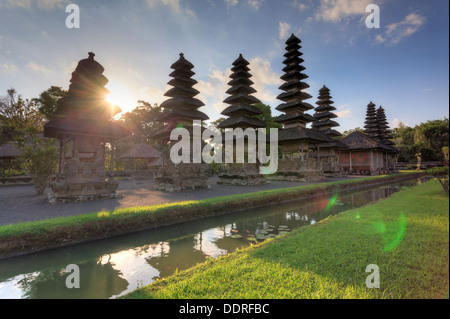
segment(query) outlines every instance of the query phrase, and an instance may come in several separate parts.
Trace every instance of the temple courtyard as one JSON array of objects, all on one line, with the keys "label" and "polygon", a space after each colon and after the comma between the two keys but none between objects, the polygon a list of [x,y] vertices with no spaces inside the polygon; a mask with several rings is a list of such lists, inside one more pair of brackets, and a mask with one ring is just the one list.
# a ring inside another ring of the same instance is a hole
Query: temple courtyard
[{"label": "temple courtyard", "polygon": [[[122,198],[91,201],[76,202],[50,205],[45,195],[36,195],[33,185],[22,185],[0,186],[1,190],[0,195],[0,225],[14,224],[21,222],[33,221],[59,217],[78,215],[122,208],[147,206],[192,200],[197,200],[244,193],[249,193],[279,188],[286,188],[311,184],[315,182],[304,182],[272,181],[267,184],[242,187],[238,186],[220,185],[216,183],[218,176],[209,177],[208,184],[211,185],[211,189],[200,190],[184,192],[164,192],[153,189],[154,183],[151,179],[127,178],[120,180],[117,192]],[[329,178],[321,182],[338,181],[353,178],[360,178],[354,175],[350,177],[334,178]],[[49,187],[44,194],[50,191]]]}]

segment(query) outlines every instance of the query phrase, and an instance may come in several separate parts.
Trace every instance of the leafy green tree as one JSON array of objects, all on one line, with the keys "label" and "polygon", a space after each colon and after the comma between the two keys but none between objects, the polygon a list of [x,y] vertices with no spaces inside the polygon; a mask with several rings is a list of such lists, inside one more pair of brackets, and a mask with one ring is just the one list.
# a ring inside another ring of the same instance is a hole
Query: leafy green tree
[{"label": "leafy green tree", "polygon": [[208,128],[211,130],[218,130],[222,133],[224,133],[225,130],[224,129],[218,128],[219,124],[221,123],[226,119],[221,117],[222,118],[220,118],[215,121],[211,122]]},{"label": "leafy green tree", "polygon": [[31,142],[23,143],[22,141],[19,145],[22,150],[22,153],[19,159],[22,163],[22,168],[26,170],[31,177],[33,184],[38,195],[42,194],[50,181],[51,175],[56,169],[58,161],[58,151],[55,145],[54,139],[40,138],[34,135]]},{"label": "leafy green tree", "polygon": [[43,116],[39,112],[35,104],[32,100],[24,99],[19,95],[17,93],[15,89],[10,88],[5,96],[0,97],[0,144],[10,141],[13,141],[27,134],[34,134],[42,131],[45,120]]},{"label": "leafy green tree", "polygon": [[427,171],[427,174],[436,178],[440,183],[444,190],[448,195],[449,191],[449,169],[448,165],[443,167],[436,167],[431,169]]},{"label": "leafy green tree", "polygon": [[163,124],[158,121],[159,116],[163,113],[161,107],[156,104],[152,105],[148,102],[139,100],[137,106],[133,110],[122,115],[118,121],[123,125],[133,131],[138,138],[143,138],[147,139],[152,133],[162,128]]},{"label": "leafy green tree", "polygon": [[255,105],[263,114],[256,116],[255,117],[261,120],[266,123],[267,127],[266,126],[268,135],[270,131],[270,128],[276,128],[281,129],[283,125],[274,121],[275,118],[272,115],[272,111],[270,106],[262,103],[256,103]]},{"label": "leafy green tree", "polygon": [[342,134],[343,135],[336,139],[340,140],[344,138],[352,133],[356,131],[364,133],[364,129],[359,127],[357,127],[354,129],[345,130]]},{"label": "leafy green tree", "polygon": [[416,161],[416,156],[414,155],[421,152],[423,161],[442,161],[446,159],[441,149],[449,145],[449,138],[448,134],[449,130],[449,122],[448,119],[428,121],[412,128],[400,123],[399,127],[392,130],[393,135],[394,137],[395,147],[400,150],[399,161],[402,162],[407,162]]},{"label": "leafy green tree", "polygon": [[40,94],[38,98],[33,99],[33,101],[37,106],[39,111],[47,120],[51,120],[53,118],[56,111],[57,101],[67,95],[67,91],[57,86],[51,86],[50,88]]}]

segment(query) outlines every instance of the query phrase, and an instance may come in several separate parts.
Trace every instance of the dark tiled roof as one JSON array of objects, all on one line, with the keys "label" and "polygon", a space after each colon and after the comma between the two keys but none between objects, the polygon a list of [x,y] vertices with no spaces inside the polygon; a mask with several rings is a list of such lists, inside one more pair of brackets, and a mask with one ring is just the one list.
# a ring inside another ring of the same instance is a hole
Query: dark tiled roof
[{"label": "dark tiled roof", "polygon": [[231,117],[221,122],[218,126],[220,128],[235,128],[240,127],[245,128],[250,127],[257,128],[261,128],[266,127],[266,124],[262,121],[258,119],[253,117],[244,116],[240,116],[238,117]]},{"label": "dark tiled roof", "polygon": [[362,150],[379,149],[383,150],[387,152],[398,153],[398,150],[390,146],[383,144],[368,136],[368,135],[358,131],[355,131],[340,141],[347,145],[349,150]]},{"label": "dark tiled roof", "polygon": [[108,121],[98,121],[94,119],[85,119],[64,117],[62,118],[57,118],[48,122],[44,127],[44,137],[57,138],[57,133],[72,134],[84,134],[114,139],[119,139],[132,134],[132,132],[120,125],[116,123]]},{"label": "dark tiled roof", "polygon": [[10,142],[0,146],[0,158],[16,158],[20,156],[21,155],[21,151],[17,145],[14,143]]},{"label": "dark tiled roof", "polygon": [[293,128],[281,129],[278,133],[278,140],[281,142],[286,141],[305,140],[314,143],[329,143],[335,141],[327,136],[316,130],[299,127],[295,127]]}]

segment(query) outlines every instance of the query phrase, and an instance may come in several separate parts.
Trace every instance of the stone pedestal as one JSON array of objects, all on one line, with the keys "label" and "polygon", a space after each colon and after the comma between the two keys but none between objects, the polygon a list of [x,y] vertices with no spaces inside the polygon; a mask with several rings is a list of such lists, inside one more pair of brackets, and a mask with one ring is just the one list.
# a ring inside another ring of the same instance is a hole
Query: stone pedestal
[{"label": "stone pedestal", "polygon": [[270,176],[272,180],[290,181],[297,182],[314,182],[326,180],[322,170],[317,167],[317,161],[311,159],[305,160],[298,158],[294,158],[292,159],[280,159],[278,162],[278,170],[275,176]]},{"label": "stone pedestal", "polygon": [[63,155],[64,159],[63,169],[55,181],[50,184],[52,192],[48,194],[48,199],[51,204],[58,203],[113,198],[119,198],[116,192],[119,182],[113,180],[107,179],[104,164],[105,160],[104,155],[104,145],[100,139],[89,137],[77,136],[69,143],[64,145]]},{"label": "stone pedestal", "polygon": [[259,174],[259,169],[257,164],[248,164],[250,163],[243,164],[236,163],[228,165],[228,170],[224,173],[219,174],[219,178],[216,184],[225,185],[242,186],[261,185],[269,183],[269,182],[264,175]]},{"label": "stone pedestal", "polygon": [[157,190],[171,192],[175,192],[188,191],[202,189],[211,189],[210,185],[208,185],[208,178],[206,174],[208,168],[208,164],[174,164],[170,163],[163,171],[163,173],[155,178],[155,182],[154,189]]}]

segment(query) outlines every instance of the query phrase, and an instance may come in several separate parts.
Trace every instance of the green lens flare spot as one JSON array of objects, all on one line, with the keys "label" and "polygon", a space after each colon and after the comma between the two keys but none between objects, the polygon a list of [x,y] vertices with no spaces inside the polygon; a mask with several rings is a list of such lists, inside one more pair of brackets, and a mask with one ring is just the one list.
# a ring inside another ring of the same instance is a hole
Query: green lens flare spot
[{"label": "green lens flare spot", "polygon": [[338,197],[337,194],[333,196],[329,199],[329,201],[327,207],[326,206],[325,211],[328,211],[330,209],[336,204],[337,198]]},{"label": "green lens flare spot", "polygon": [[388,252],[392,251],[398,247],[402,241],[405,235],[407,226],[407,220],[404,214],[401,214],[395,226],[396,230],[395,235],[392,240],[391,240],[384,246],[383,251],[384,252]]}]

